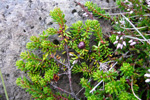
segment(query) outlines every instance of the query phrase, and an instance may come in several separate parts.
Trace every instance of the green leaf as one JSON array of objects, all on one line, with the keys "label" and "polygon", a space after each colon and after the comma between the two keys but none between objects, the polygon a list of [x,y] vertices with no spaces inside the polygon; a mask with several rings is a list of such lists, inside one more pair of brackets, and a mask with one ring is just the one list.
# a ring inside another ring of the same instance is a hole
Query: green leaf
[{"label": "green leaf", "polygon": [[43,61],[48,57],[49,53],[47,51],[43,56]]}]

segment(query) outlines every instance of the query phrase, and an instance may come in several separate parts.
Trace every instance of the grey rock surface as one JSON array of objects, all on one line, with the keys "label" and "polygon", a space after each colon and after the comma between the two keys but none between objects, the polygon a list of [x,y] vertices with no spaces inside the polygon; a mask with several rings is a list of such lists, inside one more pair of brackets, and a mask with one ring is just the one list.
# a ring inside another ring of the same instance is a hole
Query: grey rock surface
[{"label": "grey rock surface", "polygon": [[[16,65],[15,67],[15,62],[20,58],[19,56],[21,52],[26,50],[26,43],[29,42],[30,36],[34,35],[36,36],[41,33],[46,29],[49,27],[53,27],[57,28],[58,26],[54,23],[53,23],[51,18],[49,15],[49,11],[54,9],[54,7],[60,7],[61,9],[64,13],[67,20],[66,24],[69,26],[76,21],[80,20],[84,21],[87,18],[83,18],[80,13],[82,10],[80,7],[75,4],[73,0],[0,0],[0,68],[2,72],[6,87],[8,94],[10,100],[30,100],[31,96],[27,93],[26,94],[25,90],[17,86],[15,82],[18,77],[25,75],[26,74],[17,69]],[[102,6],[110,6],[107,1],[109,0],[93,0],[93,2],[97,3]],[[4,93],[2,83],[0,79],[0,100],[6,100]],[[89,0],[78,0],[79,2],[83,4],[87,1],[91,1]],[[109,28],[102,31],[109,31],[110,27],[108,27]],[[103,27],[107,27],[108,24],[104,24],[106,25]],[[102,23],[105,23],[103,20]]]}]

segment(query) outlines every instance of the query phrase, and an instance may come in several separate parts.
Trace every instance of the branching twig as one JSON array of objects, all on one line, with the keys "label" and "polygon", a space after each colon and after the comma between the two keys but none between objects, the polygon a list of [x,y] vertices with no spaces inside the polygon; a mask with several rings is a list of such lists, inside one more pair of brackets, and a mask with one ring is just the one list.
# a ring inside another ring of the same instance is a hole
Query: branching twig
[{"label": "branching twig", "polygon": [[142,34],[130,21],[129,19],[122,14],[121,14],[132,26],[143,38],[146,42],[147,41],[148,44],[150,44],[150,43]]},{"label": "branching twig", "polygon": [[[128,30],[134,30],[134,28],[128,28],[120,26],[120,28]],[[136,29],[142,29],[147,27],[139,27]]]},{"label": "branching twig", "polygon": [[139,39],[139,38],[127,35],[124,35],[125,38],[128,38],[138,40],[142,42],[146,40],[143,39]]},{"label": "branching twig", "polygon": [[[77,100],[79,100],[75,94],[73,90],[72,85],[71,73],[72,65],[70,68],[70,61],[69,52],[67,44],[65,44],[65,48],[67,56],[67,62],[69,63],[65,64],[63,63],[59,60],[53,55],[52,56],[54,59],[56,61],[64,66],[66,66],[68,69],[69,70],[65,73],[62,74],[66,74],[68,77],[69,81],[69,85],[71,92],[72,93],[65,91],[67,90],[64,90],[52,84],[51,84],[54,88],[58,88],[57,89],[62,91],[71,95]],[[60,73],[59,75],[61,75]]]},{"label": "branching twig", "polygon": [[66,72],[64,73],[58,74],[58,76],[65,75],[69,74]]},{"label": "branching twig", "polygon": [[69,52],[67,44],[65,46],[67,56],[68,66],[68,70],[70,67],[70,61]]},{"label": "branching twig", "polygon": [[77,100],[79,100],[77,96],[75,94],[72,87],[72,83],[71,72],[70,60],[68,47],[66,43],[65,47],[67,56],[68,65],[67,68],[68,68],[68,72],[69,84],[71,92],[71,95]]}]

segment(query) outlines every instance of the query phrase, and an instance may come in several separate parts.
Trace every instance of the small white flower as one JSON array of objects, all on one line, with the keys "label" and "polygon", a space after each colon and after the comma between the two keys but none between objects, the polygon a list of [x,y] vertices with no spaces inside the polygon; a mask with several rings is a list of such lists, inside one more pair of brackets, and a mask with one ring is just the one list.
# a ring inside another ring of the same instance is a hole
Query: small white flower
[{"label": "small white flower", "polygon": [[119,43],[118,42],[117,49],[121,48],[119,49],[122,49],[123,45]]},{"label": "small white flower", "polygon": [[112,44],[117,44],[119,42],[117,41],[116,41]]},{"label": "small white flower", "polygon": [[130,46],[132,46],[136,44],[137,43],[132,40],[128,41],[129,44],[130,42]]},{"label": "small white flower", "polygon": [[138,19],[142,20],[144,18],[141,17]]},{"label": "small white flower", "polygon": [[120,31],[116,33],[120,34],[122,32]]},{"label": "small white flower", "polygon": [[121,36],[120,39],[121,41],[123,38],[123,36]]},{"label": "small white flower", "polygon": [[116,40],[120,39],[119,38],[119,36],[116,36]]},{"label": "small white flower", "polygon": [[150,0],[146,0],[146,2],[149,6],[150,4]]},{"label": "small white flower", "polygon": [[130,11],[130,9],[127,9],[127,11]]},{"label": "small white flower", "polygon": [[125,0],[124,3],[127,3],[128,1],[129,0]]},{"label": "small white flower", "polygon": [[150,77],[150,74],[146,74],[143,76],[147,77]]},{"label": "small white flower", "polygon": [[146,79],[145,81],[146,83],[150,82],[150,79]]},{"label": "small white flower", "polygon": [[124,41],[123,40],[123,45],[126,46],[126,42]]},{"label": "small white flower", "polygon": [[[150,78],[150,73],[147,73],[143,76]],[[145,82],[150,82],[150,79],[146,79]],[[150,72],[150,69],[148,69],[148,72]]]},{"label": "small white flower", "polygon": [[133,42],[129,45],[132,46],[136,44],[136,42]]},{"label": "small white flower", "polygon": [[132,7],[133,5],[130,1],[128,5],[130,7]]},{"label": "small white flower", "polygon": [[128,12],[131,14],[134,12],[132,11]]},{"label": "small white flower", "polygon": [[[123,36],[120,37],[119,36],[116,36],[116,41],[113,44],[117,44],[117,48],[116,49],[119,49],[119,48],[122,49],[123,48],[123,46],[126,46],[126,42],[125,41],[123,41]],[[120,34],[121,32],[119,31]],[[121,43],[121,42],[123,42]],[[118,43],[118,44],[117,43]]]},{"label": "small white flower", "polygon": [[118,22],[114,22],[117,24],[118,24]]},{"label": "small white flower", "polygon": [[132,43],[133,41],[134,40],[130,40],[129,43]]},{"label": "small white flower", "polygon": [[119,46],[122,44],[118,43],[117,48],[117,49],[121,47]]},{"label": "small white flower", "polygon": [[121,43],[120,49],[124,48],[123,47],[123,45]]},{"label": "small white flower", "polygon": [[117,32],[113,31],[114,34]]},{"label": "small white flower", "polygon": [[120,23],[124,25],[125,23],[125,21],[120,21]]}]

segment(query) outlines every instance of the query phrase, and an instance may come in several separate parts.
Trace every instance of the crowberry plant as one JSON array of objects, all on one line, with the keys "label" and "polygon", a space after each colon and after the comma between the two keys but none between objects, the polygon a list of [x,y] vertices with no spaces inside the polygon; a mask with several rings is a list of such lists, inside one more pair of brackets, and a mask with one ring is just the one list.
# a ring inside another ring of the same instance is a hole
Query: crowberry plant
[{"label": "crowberry plant", "polygon": [[[114,16],[108,14],[98,6],[92,2],[87,2],[83,5],[75,1],[79,5],[82,7],[85,12],[87,18],[88,16],[93,20],[87,19],[84,24],[82,21],[78,21],[69,27],[65,23],[65,16],[61,10],[57,8],[50,12],[50,15],[59,26],[59,29],[49,28],[39,35],[39,37],[33,36],[30,38],[31,42],[27,43],[26,47],[28,50],[21,53],[21,60],[17,61],[16,64],[20,70],[27,72],[28,77],[19,78],[15,81],[20,87],[25,88],[27,92],[28,92],[37,100],[69,100],[74,99],[78,100],[80,99],[78,95],[84,89],[84,95],[86,99],[91,100],[133,100],[142,99],[146,100],[150,99],[150,90],[149,84],[144,82],[150,82],[149,81],[149,74],[145,74],[148,69],[150,56],[149,53],[150,49],[149,34],[150,25],[149,12],[150,14],[149,6],[149,2],[140,0],[117,0],[118,7],[124,11]],[[112,27],[114,28],[107,37],[110,39],[105,38],[100,25],[99,21],[94,19],[94,16],[102,18],[105,20],[110,20],[112,23]],[[80,83],[79,85],[83,86],[79,92],[74,91],[72,76],[77,74],[82,74],[80,78]],[[59,86],[60,80],[64,75],[68,77],[68,83],[69,90],[66,90]],[[58,35],[59,39],[59,43],[55,43],[48,38],[53,35]],[[115,51],[108,47],[110,43],[116,44],[114,45]],[[94,44],[89,46],[91,37],[94,37]],[[41,53],[35,53],[35,51],[39,51]],[[144,81],[144,76],[148,78]],[[56,89],[59,93],[55,92],[54,89]]]}]

